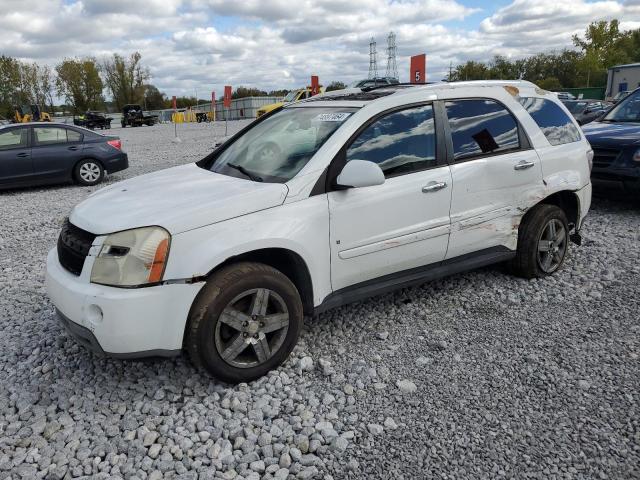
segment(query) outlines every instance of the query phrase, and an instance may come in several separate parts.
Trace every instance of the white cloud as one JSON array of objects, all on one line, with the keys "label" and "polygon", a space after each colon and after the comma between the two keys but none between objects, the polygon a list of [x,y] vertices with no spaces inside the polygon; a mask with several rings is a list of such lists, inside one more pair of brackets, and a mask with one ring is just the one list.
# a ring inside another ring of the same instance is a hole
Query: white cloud
[{"label": "white cloud", "polygon": [[90,55],[102,58],[115,52],[126,55],[136,50],[141,52],[144,64],[150,68],[154,84],[170,95],[192,94],[196,88],[203,98],[210,89],[220,92],[224,84],[252,86],[263,88],[291,88],[309,83],[310,74],[318,74],[324,83],[334,80],[350,81],[367,76],[369,39],[374,34],[378,41],[378,72],[385,74],[386,35],[392,29],[397,35],[399,73],[402,81],[408,78],[408,58],[411,54],[427,52],[428,79],[437,80],[443,77],[451,61],[454,65],[468,59],[487,60],[497,53],[517,57],[570,46],[572,34],[581,34],[588,23],[595,20],[619,18],[623,28],[638,28],[640,24],[640,0],[517,0],[495,11],[476,11],[455,0],[304,0],[295,3],[284,0],[150,0],[143,2],[128,0],[77,0],[70,3],[62,0],[4,0],[0,26],[0,52],[27,60],[35,60],[53,65],[65,57]]}]

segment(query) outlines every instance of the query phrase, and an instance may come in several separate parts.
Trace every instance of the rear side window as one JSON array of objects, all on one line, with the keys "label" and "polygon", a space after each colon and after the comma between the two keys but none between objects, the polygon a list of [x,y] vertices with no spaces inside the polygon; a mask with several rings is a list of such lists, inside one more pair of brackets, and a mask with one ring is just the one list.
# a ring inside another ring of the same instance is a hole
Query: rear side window
[{"label": "rear side window", "polygon": [[78,142],[82,141],[83,136],[81,133],[74,130],[67,129],[67,138],[68,142]]},{"label": "rear side window", "polygon": [[0,150],[7,150],[15,148],[22,148],[27,146],[27,136],[28,128],[18,128],[2,132],[0,132]]},{"label": "rear side window", "polygon": [[49,145],[56,144],[67,143],[67,130],[63,128],[55,127],[34,127],[33,132],[34,130],[36,145]]},{"label": "rear side window", "polygon": [[378,164],[387,178],[390,177],[419,171],[436,165],[436,146],[433,110],[432,104],[391,113],[375,121],[370,125],[355,139],[346,151],[346,160],[366,160]]},{"label": "rear side window", "polygon": [[566,113],[553,101],[540,98],[530,97],[520,97],[520,102],[543,132],[550,144],[555,146],[568,143],[579,141],[581,137],[579,132],[572,121]]},{"label": "rear side window", "polygon": [[487,99],[465,99],[465,100],[446,101],[445,106],[450,127],[453,144],[453,154],[455,162],[475,157],[506,152],[520,148],[517,122],[510,112],[502,105],[495,101]]}]

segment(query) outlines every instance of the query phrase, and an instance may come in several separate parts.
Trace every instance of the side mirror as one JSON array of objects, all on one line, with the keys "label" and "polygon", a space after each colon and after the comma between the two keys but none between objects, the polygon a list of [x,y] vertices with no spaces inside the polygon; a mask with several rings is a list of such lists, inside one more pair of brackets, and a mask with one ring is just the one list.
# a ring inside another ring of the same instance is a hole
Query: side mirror
[{"label": "side mirror", "polygon": [[345,188],[355,188],[379,185],[383,184],[385,180],[384,174],[381,168],[376,164],[370,161],[360,160],[352,160],[347,163],[338,176],[336,180],[338,185]]}]

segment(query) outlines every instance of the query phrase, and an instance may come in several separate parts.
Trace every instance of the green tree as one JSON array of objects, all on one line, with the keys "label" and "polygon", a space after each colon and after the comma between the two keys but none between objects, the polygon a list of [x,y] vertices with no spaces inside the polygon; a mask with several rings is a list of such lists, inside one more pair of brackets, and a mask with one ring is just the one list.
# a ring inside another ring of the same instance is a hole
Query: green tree
[{"label": "green tree", "polygon": [[150,77],[149,71],[141,65],[141,53],[135,52],[128,57],[130,58],[125,58],[118,54],[114,54],[111,58],[104,61],[102,67],[106,85],[118,109],[120,109],[127,104],[142,104],[144,99],[145,83]]},{"label": "green tree", "polygon": [[554,91],[562,90],[563,86],[558,78],[554,77],[547,77],[549,78],[542,79],[536,82],[539,87],[545,90]]},{"label": "green tree", "polygon": [[151,110],[156,110],[166,108],[167,99],[166,95],[158,90],[158,88],[150,84],[146,84],[144,87],[144,105],[146,109]]},{"label": "green tree", "polygon": [[447,80],[452,81],[481,80],[490,79],[490,71],[488,66],[481,62],[473,61],[469,61],[464,64],[458,65],[452,73],[450,78]]},{"label": "green tree", "polygon": [[340,90],[347,88],[346,84],[340,81],[332,81],[326,88],[327,92],[331,91]]},{"label": "green tree", "polygon": [[233,91],[232,95],[232,99],[251,97],[267,96],[267,92],[260,90],[256,88],[250,88],[239,86]]},{"label": "green tree", "polygon": [[98,109],[102,107],[104,101],[102,93],[103,91],[103,83],[99,73],[99,68],[94,58],[87,57],[79,59],[65,59],[54,68],[57,74],[55,83],[58,95],[65,98],[68,105],[72,107],[74,113],[82,113],[90,109]]}]

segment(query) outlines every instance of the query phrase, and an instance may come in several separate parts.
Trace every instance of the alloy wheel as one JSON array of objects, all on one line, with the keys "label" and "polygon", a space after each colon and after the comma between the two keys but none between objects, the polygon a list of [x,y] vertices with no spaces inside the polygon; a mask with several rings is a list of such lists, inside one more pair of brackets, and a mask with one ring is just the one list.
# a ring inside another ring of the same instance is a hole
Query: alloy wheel
[{"label": "alloy wheel", "polygon": [[285,302],[274,290],[259,288],[243,292],[230,301],[220,315],[215,330],[214,337],[216,349],[225,362],[237,368],[248,368],[260,365],[269,360],[281,347],[285,339],[289,325],[289,313]]},{"label": "alloy wheel", "polygon": [[563,224],[560,220],[553,218],[547,222],[542,231],[538,244],[537,258],[539,266],[545,273],[549,274],[557,270],[562,263],[567,249],[567,232]]}]

